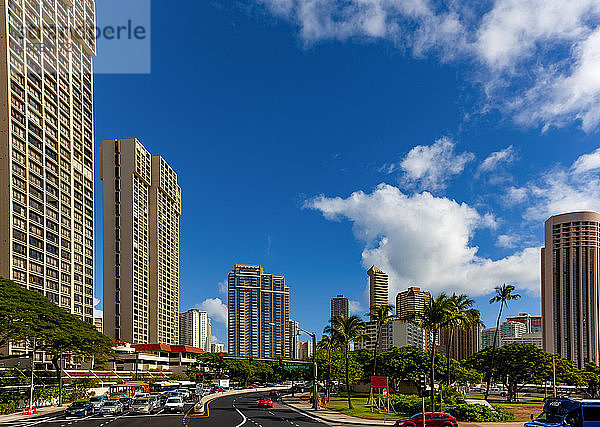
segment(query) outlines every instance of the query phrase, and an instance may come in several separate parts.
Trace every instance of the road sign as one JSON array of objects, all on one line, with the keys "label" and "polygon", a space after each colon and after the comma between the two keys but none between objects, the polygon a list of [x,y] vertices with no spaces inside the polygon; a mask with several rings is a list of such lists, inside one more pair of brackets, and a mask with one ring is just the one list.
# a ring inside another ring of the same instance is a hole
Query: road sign
[{"label": "road sign", "polygon": [[309,370],[311,367],[312,366],[307,364],[291,365],[287,364],[283,366],[284,369],[289,370],[293,370],[297,369],[302,370]]},{"label": "road sign", "polygon": [[385,398],[386,398],[388,394],[387,389],[388,388],[383,388],[382,392],[382,396]]},{"label": "road sign", "polygon": [[371,387],[378,388],[387,388],[388,386],[388,378],[384,376],[371,376]]}]

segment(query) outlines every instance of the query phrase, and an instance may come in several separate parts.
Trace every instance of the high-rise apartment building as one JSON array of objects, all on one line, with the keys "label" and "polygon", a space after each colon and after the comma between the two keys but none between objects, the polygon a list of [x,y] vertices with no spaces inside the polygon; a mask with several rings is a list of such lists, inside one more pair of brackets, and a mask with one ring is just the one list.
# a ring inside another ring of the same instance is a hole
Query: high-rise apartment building
[{"label": "high-rise apartment building", "polygon": [[528,313],[519,313],[518,315],[512,316],[507,317],[507,321],[511,321],[523,323],[527,329],[527,333],[542,333],[542,315],[532,315]]},{"label": "high-rise apartment building", "polygon": [[338,295],[331,300],[331,320],[337,316],[348,317],[349,315],[349,299],[342,295]]},{"label": "high-rise apartment building", "polygon": [[208,313],[204,311],[200,311],[200,328],[199,347],[208,352],[209,352],[211,348],[212,336],[212,329],[211,320],[208,316]]},{"label": "high-rise apartment building", "polygon": [[264,273],[261,265],[251,265],[235,264],[233,269],[228,276],[228,352],[236,356],[273,357],[280,355],[289,357],[289,288],[285,284],[285,277]]},{"label": "high-rise apartment building", "polygon": [[427,291],[423,291],[418,287],[409,287],[408,289],[397,294],[396,299],[396,314],[399,316],[409,313],[419,312],[423,310],[428,302],[431,298],[431,294]]},{"label": "high-rise apartment building", "polygon": [[91,0],[56,1],[52,0],[13,0],[0,2],[0,123],[0,276],[11,279],[25,287],[39,292],[88,323],[93,324],[94,252],[94,146],[92,58],[95,54],[95,3]]},{"label": "high-rise apartment building", "polygon": [[223,353],[224,351],[224,344],[220,343],[212,343],[211,345],[210,352],[215,353]]},{"label": "high-rise apartment building", "polygon": [[[482,332],[482,339],[481,348],[484,349],[493,346],[495,333],[497,328],[493,328],[483,329]],[[500,346],[500,334],[498,334],[496,338],[496,347]]]},{"label": "high-rise apartment building", "polygon": [[179,216],[181,212],[181,190],[177,183],[177,176],[171,167],[159,156],[152,156],[137,139],[104,140],[100,152],[100,175],[103,185],[103,288],[104,333],[117,341],[142,343],[179,344]]},{"label": "high-rise apartment building", "polygon": [[370,308],[384,304],[388,304],[388,275],[374,265],[367,271],[369,277],[370,299]]},{"label": "high-rise apartment building", "polygon": [[600,313],[599,264],[600,238],[599,234],[600,214],[593,212],[576,212],[552,216],[545,223],[545,246],[541,251],[541,283],[543,346],[546,351],[557,354],[566,359],[576,362],[579,367],[583,367],[586,362],[600,363],[600,334],[599,319]]},{"label": "high-rise apartment building", "polygon": [[200,312],[194,308],[179,314],[179,345],[186,345],[200,348]]},{"label": "high-rise apartment building", "polygon": [[298,359],[299,343],[299,322],[289,319],[289,357],[293,359]]},{"label": "high-rise apartment building", "polygon": [[313,345],[312,341],[307,341],[303,342],[300,342],[299,344],[298,359],[303,360],[308,360],[312,358],[313,354]]},{"label": "high-rise apartment building", "polygon": [[443,353],[446,353],[448,349],[448,345],[450,342],[449,357],[460,361],[468,358],[482,349],[482,328],[480,323],[468,329],[455,328],[452,330],[442,330],[440,333],[440,348]]},{"label": "high-rise apartment building", "polygon": [[504,340],[509,339],[518,338],[527,333],[527,329],[526,325],[520,322],[506,321],[501,324],[500,329],[500,341],[501,345],[505,345]]}]

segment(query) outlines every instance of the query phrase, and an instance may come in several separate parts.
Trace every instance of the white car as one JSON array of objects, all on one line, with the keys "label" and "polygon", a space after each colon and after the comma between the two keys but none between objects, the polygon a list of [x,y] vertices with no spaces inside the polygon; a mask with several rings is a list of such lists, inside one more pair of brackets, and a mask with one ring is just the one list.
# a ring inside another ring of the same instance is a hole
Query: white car
[{"label": "white car", "polygon": [[164,409],[168,412],[183,412],[184,410],[184,403],[182,398],[180,397],[171,397],[167,399]]}]

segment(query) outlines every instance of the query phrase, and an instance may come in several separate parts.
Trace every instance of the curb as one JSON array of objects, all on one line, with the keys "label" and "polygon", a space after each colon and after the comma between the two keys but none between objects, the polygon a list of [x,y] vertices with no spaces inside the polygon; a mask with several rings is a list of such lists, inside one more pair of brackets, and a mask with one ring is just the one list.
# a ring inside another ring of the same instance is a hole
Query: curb
[{"label": "curb", "polygon": [[291,409],[301,413],[310,418],[315,419],[322,421],[328,424],[333,423],[338,424],[342,424],[354,426],[371,426],[375,425],[380,426],[393,426],[395,422],[391,420],[387,421],[379,420],[365,419],[356,417],[352,417],[362,422],[355,421],[341,420],[332,420],[320,415],[318,411],[314,412],[308,412],[305,410],[297,407],[286,402],[284,398],[280,402]]},{"label": "curb", "polygon": [[192,408],[192,413],[195,415],[203,415],[206,411],[205,406],[212,401],[220,398],[229,396],[242,394],[262,392],[273,390],[280,390],[288,388],[284,386],[277,386],[275,387],[266,387],[251,389],[244,389],[228,391],[220,393],[212,394],[207,395],[201,398],[199,402],[195,404]]}]

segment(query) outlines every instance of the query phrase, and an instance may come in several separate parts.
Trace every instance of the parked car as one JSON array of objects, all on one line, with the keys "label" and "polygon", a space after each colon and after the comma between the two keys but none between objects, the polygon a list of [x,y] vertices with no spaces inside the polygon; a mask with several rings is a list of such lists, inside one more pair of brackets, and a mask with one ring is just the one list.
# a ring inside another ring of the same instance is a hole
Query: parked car
[{"label": "parked car", "polygon": [[271,390],[269,394],[269,396],[272,400],[276,401],[280,400],[281,396],[281,393],[277,390]]},{"label": "parked car", "polygon": [[94,412],[99,412],[101,409],[103,405],[107,400],[108,399],[104,396],[94,396],[89,399],[89,402],[93,404],[94,410]]},{"label": "parked car", "polygon": [[[427,427],[458,427],[458,421],[451,415],[446,413],[436,412],[425,412],[425,423]],[[409,418],[397,420],[394,427],[423,427],[423,417],[422,413],[418,413]]]},{"label": "parked car", "polygon": [[271,399],[263,398],[261,399],[259,399],[257,404],[258,404],[259,407],[270,408],[274,407],[273,406],[273,402]]},{"label": "parked car", "polygon": [[65,412],[65,416],[85,416],[90,415],[94,413],[94,407],[92,403],[88,401],[79,401],[71,403],[66,409]]},{"label": "parked car", "polygon": [[124,412],[124,408],[122,403],[118,400],[116,399],[112,399],[107,401],[101,406],[100,413],[103,415],[114,415],[121,414]]},{"label": "parked car", "polygon": [[184,402],[182,398],[180,397],[169,397],[165,405],[165,411],[170,412],[183,412],[184,410]]},{"label": "parked car", "polygon": [[143,398],[138,398],[134,399],[131,406],[131,410],[136,413],[145,413],[150,414],[153,410],[153,405],[151,401],[148,397],[141,397]]}]

